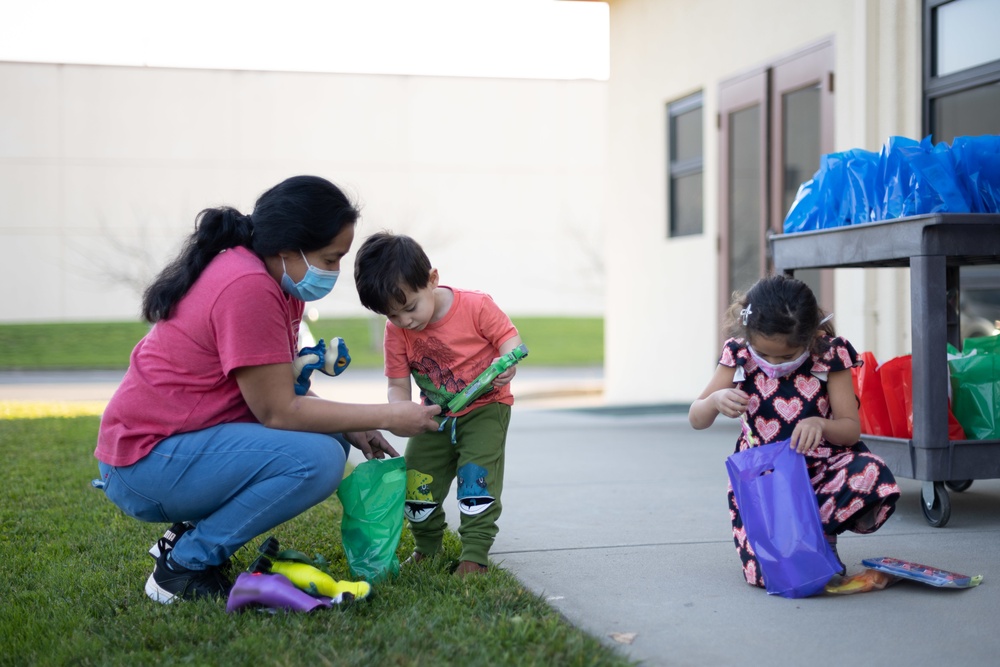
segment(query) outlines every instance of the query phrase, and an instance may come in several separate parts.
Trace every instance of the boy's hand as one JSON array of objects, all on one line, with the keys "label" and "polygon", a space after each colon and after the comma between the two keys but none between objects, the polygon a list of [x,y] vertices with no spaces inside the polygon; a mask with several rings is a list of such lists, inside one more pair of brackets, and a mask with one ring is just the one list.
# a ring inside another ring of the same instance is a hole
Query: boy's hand
[{"label": "boy's hand", "polygon": [[[493,380],[492,385],[495,388],[499,388],[510,383],[516,373],[517,366],[512,366],[500,374]],[[500,358],[498,357],[494,362]]]}]

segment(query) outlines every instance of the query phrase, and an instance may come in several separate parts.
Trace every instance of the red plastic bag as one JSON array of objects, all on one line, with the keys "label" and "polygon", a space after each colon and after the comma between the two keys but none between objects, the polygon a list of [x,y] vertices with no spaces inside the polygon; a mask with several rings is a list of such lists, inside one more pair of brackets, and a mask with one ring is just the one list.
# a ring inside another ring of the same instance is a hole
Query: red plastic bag
[{"label": "red plastic bag", "polygon": [[911,354],[894,358],[882,364],[878,370],[882,383],[885,402],[891,425],[891,437],[910,439],[912,435],[913,424],[912,409],[912,359]]},{"label": "red plastic bag", "polygon": [[863,362],[862,366],[852,368],[852,376],[855,392],[859,401],[859,413],[862,433],[892,437],[892,427],[879,373],[878,364],[872,352],[862,352],[860,358]]},{"label": "red plastic bag", "polygon": [[[912,382],[912,355],[906,355],[889,360],[878,367],[878,374],[880,375],[884,398],[892,429],[891,437],[912,439],[913,429]],[[948,422],[949,440],[965,440],[965,432],[948,406]]]}]

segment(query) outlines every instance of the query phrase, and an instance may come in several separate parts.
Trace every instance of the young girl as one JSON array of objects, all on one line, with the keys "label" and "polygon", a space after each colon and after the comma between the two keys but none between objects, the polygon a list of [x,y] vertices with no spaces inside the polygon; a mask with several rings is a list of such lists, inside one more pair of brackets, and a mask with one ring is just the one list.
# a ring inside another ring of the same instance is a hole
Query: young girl
[{"label": "young girl", "polygon": [[[836,553],[836,536],[843,532],[870,533],[882,526],[894,510],[900,491],[889,468],[860,441],[860,423],[850,368],[860,365],[855,349],[845,338],[837,337],[807,284],[778,274],[759,280],[745,295],[736,299],[728,314],[730,336],[725,344],[713,378],[689,410],[689,421],[696,430],[709,427],[718,415],[742,419],[742,430],[735,451],[790,438],[791,447],[804,454],[826,536]],[[748,542],[731,486],[728,495],[734,539],[748,584],[764,587],[758,562]]]}]

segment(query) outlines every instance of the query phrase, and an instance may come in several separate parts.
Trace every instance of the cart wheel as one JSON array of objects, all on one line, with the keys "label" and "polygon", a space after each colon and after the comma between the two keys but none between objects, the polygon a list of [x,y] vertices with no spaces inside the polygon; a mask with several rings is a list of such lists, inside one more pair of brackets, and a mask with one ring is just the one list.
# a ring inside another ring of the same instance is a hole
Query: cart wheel
[{"label": "cart wheel", "polygon": [[921,496],[921,508],[926,519],[932,527],[944,527],[950,518],[951,509],[949,495],[943,482],[923,482]]},{"label": "cart wheel", "polygon": [[961,480],[959,481],[946,481],[945,486],[949,489],[956,492],[962,492],[968,489],[972,484],[973,480]]}]

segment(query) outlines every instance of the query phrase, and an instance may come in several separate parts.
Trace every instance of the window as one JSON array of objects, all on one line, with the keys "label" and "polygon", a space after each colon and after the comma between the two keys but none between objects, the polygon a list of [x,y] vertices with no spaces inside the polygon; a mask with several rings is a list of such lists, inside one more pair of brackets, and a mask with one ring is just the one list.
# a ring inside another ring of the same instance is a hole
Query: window
[{"label": "window", "polygon": [[1000,116],[996,111],[1000,106],[1000,42],[995,37],[995,27],[1000,24],[1000,4],[994,0],[924,0],[924,131],[931,135],[934,142],[951,142],[955,137],[988,134],[1000,134]]},{"label": "window", "polygon": [[[995,35],[1000,19],[1000,4],[994,0],[924,0],[923,66],[923,134],[931,134],[933,142],[952,142],[957,137],[1000,133],[1000,44]],[[960,267],[961,337],[992,335],[1000,320],[1000,265]]]},{"label": "window", "polygon": [[667,129],[669,162],[667,191],[668,233],[670,237],[701,234],[703,230],[703,112],[702,93],[700,92],[667,104]]}]

